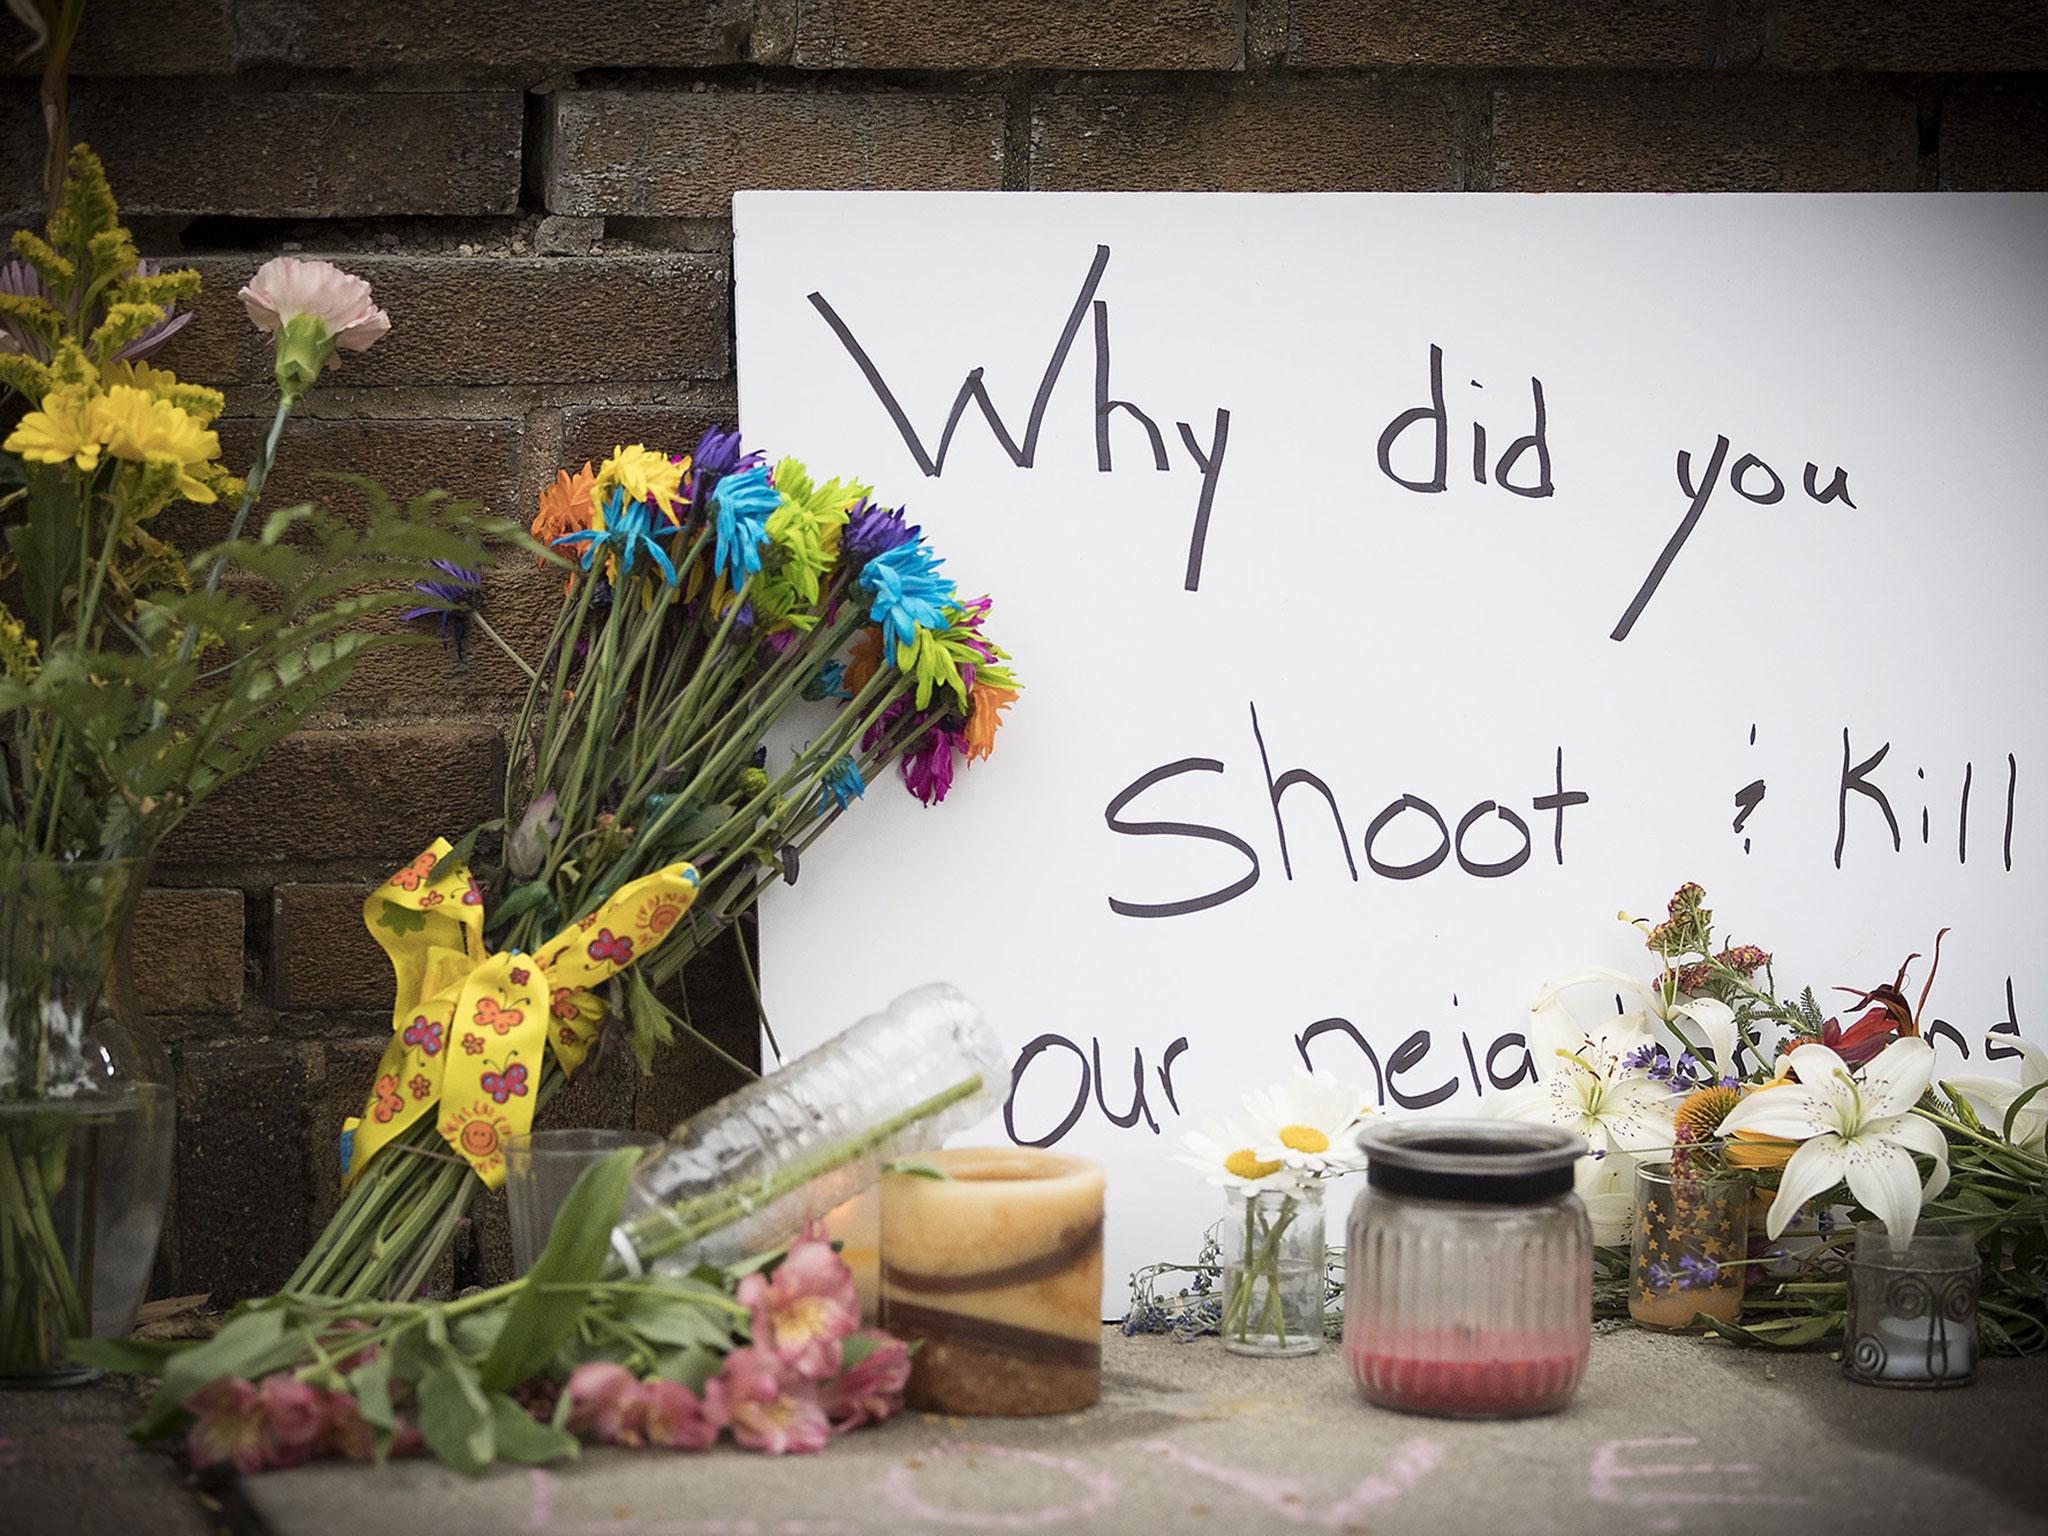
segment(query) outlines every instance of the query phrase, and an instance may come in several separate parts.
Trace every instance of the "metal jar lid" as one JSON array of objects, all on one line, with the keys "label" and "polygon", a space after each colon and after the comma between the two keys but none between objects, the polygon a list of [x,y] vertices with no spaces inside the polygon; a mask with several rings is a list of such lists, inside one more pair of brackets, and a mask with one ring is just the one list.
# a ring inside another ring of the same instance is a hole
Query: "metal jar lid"
[{"label": "metal jar lid", "polygon": [[1418,1118],[1372,1124],[1359,1135],[1358,1144],[1366,1157],[1368,1186],[1391,1195],[1466,1203],[1517,1206],[1553,1201],[1573,1191],[1575,1163],[1588,1152],[1584,1138],[1560,1127],[1499,1121]]}]

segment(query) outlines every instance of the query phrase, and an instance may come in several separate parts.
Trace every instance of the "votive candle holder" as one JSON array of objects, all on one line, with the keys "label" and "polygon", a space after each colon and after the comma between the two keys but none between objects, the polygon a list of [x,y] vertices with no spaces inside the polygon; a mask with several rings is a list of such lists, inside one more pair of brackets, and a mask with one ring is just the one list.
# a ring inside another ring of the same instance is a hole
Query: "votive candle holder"
[{"label": "votive candle holder", "polygon": [[1895,1240],[1880,1222],[1859,1224],[1849,1276],[1849,1310],[1843,1366],[1848,1378],[1865,1385],[1922,1390],[1969,1386],[1974,1381],[1977,1361],[1980,1264],[1974,1240],[1967,1232],[1922,1229],[1906,1240]]}]

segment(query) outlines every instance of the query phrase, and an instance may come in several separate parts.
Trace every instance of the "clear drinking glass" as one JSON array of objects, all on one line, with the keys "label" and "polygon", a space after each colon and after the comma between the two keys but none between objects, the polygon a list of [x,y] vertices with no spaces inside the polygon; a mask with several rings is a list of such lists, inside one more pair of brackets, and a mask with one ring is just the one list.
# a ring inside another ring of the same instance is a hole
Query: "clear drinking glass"
[{"label": "clear drinking glass", "polygon": [[1590,1348],[1593,1247],[1590,1221],[1573,1187],[1574,1166],[1586,1150],[1583,1138],[1559,1128],[1509,1122],[1414,1119],[1372,1126],[1359,1139],[1368,1159],[1367,1186],[1352,1207],[1346,1268],[1345,1345],[1352,1373],[1368,1401],[1398,1410],[1454,1417],[1514,1417],[1557,1411],[1581,1384]]},{"label": "clear drinking glass", "polygon": [[1222,1232],[1223,1284],[1220,1332],[1224,1348],[1234,1353],[1267,1357],[1288,1357],[1315,1353],[1323,1345],[1327,1266],[1324,1203],[1319,1183],[1292,1190],[1228,1191],[1229,1208]]},{"label": "clear drinking glass", "polygon": [[503,1146],[507,1166],[506,1193],[516,1274],[525,1274],[546,1246],[555,1218],[582,1173],[594,1163],[623,1147],[653,1148],[663,1139],[653,1133],[603,1129],[563,1128],[504,1137]]},{"label": "clear drinking glass", "polygon": [[1906,1243],[1895,1242],[1880,1222],[1859,1224],[1850,1272],[1850,1305],[1843,1373],[1862,1384],[1913,1389],[1961,1387],[1975,1381],[1980,1258],[1969,1233],[1922,1228]]},{"label": "clear drinking glass", "polygon": [[1749,1181],[1655,1163],[1636,1169],[1636,1202],[1631,1231],[1630,1317],[1639,1326],[1670,1331],[1689,1329],[1700,1314],[1732,1323],[1740,1316],[1746,1272],[1738,1265],[1746,1258],[1752,1189]]}]

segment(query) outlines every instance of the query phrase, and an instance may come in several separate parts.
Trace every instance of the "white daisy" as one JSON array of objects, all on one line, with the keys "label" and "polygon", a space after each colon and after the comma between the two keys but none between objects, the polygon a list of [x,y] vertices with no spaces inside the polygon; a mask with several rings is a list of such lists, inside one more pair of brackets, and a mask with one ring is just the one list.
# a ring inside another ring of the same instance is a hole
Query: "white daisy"
[{"label": "white daisy", "polygon": [[1265,1192],[1298,1193],[1302,1180],[1283,1160],[1262,1158],[1255,1149],[1252,1135],[1234,1122],[1205,1121],[1200,1130],[1189,1130],[1182,1136],[1183,1151],[1174,1155],[1174,1160],[1203,1174],[1209,1184],[1250,1194]]},{"label": "white daisy", "polygon": [[1364,1165],[1356,1144],[1356,1133],[1369,1110],[1362,1090],[1327,1073],[1299,1071],[1291,1080],[1248,1095],[1244,1102],[1246,1120],[1255,1135],[1254,1152],[1261,1161],[1279,1160],[1289,1167],[1311,1175],[1352,1172]]}]

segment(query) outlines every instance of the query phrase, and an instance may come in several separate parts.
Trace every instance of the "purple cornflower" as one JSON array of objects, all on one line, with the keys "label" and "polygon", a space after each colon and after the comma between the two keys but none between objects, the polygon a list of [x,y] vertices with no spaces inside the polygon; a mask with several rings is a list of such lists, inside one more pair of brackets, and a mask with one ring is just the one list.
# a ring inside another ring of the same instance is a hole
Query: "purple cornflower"
[{"label": "purple cornflower", "polygon": [[846,556],[861,565],[888,550],[910,542],[918,537],[921,530],[905,523],[905,509],[876,507],[865,500],[851,513],[841,536],[841,547]]},{"label": "purple cornflower", "polygon": [[451,578],[445,581],[425,580],[413,583],[415,590],[434,601],[405,610],[399,617],[408,621],[430,616],[435,618],[444,646],[452,639],[457,660],[461,661],[469,621],[477,606],[481,583],[481,573],[436,558],[431,563]]}]

